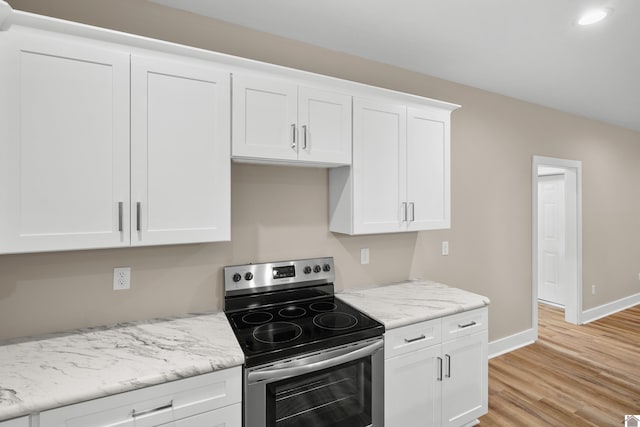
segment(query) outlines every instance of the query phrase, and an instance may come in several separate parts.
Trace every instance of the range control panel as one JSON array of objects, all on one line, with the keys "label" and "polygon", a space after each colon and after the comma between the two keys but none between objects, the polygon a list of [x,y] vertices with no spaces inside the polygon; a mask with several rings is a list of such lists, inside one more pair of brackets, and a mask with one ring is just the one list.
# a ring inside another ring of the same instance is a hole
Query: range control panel
[{"label": "range control panel", "polygon": [[294,288],[296,284],[305,285],[306,282],[323,283],[333,283],[335,278],[333,257],[325,257],[287,261],[231,266],[224,267],[225,294],[232,293],[236,294],[262,292],[260,288],[279,287],[283,285],[289,285]]}]

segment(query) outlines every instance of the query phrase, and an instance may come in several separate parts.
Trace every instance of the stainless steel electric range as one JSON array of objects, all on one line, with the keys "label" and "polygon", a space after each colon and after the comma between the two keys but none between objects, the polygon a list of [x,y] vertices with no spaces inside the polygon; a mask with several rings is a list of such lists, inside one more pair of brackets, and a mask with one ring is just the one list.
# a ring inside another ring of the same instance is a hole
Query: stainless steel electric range
[{"label": "stainless steel electric range", "polygon": [[334,295],[334,265],[332,257],[224,267],[225,312],[241,347],[245,353],[243,425],[247,427],[304,427],[309,426],[362,427],[383,425],[383,325],[351,306]]}]

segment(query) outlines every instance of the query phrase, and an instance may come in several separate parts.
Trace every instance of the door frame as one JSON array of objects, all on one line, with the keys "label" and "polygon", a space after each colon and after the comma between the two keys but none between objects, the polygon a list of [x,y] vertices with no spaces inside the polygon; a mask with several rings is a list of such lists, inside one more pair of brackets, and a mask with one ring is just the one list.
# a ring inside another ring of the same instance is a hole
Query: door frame
[{"label": "door frame", "polygon": [[565,186],[565,200],[575,200],[575,235],[566,237],[572,240],[571,244],[575,244],[575,281],[567,290],[565,309],[565,320],[570,323],[578,325],[583,323],[582,318],[582,165],[581,161],[556,158],[534,155],[532,162],[532,326],[537,340],[538,335],[538,239],[538,166],[549,166],[566,170],[566,176],[571,176],[571,182],[575,177],[575,187],[572,182]]}]

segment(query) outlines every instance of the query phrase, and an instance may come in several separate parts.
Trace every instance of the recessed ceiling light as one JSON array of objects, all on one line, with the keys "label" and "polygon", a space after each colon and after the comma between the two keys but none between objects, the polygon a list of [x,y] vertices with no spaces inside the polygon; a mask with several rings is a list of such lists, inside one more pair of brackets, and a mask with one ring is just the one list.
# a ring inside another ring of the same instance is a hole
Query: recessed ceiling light
[{"label": "recessed ceiling light", "polygon": [[594,9],[589,11],[582,15],[578,21],[578,25],[584,26],[594,24],[602,20],[608,16],[610,11],[606,9]]}]

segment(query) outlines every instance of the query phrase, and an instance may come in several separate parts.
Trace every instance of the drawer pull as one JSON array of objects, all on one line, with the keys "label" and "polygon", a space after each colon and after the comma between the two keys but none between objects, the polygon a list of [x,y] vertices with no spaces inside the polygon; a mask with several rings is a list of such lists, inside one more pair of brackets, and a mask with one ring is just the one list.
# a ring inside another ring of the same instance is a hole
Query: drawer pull
[{"label": "drawer pull", "polygon": [[169,402],[169,403],[162,406],[141,411],[133,410],[132,415],[134,418],[143,416],[148,415],[154,412],[158,412],[169,409],[172,409],[173,405],[173,400]]},{"label": "drawer pull", "polygon": [[423,334],[418,337],[413,338],[409,339],[406,338],[404,339],[405,343],[410,343],[425,339],[427,337]]},{"label": "drawer pull", "polygon": [[459,323],[458,327],[462,329],[463,328],[472,327],[470,326],[475,326],[477,323],[474,321],[472,321],[469,323],[461,325]]}]

